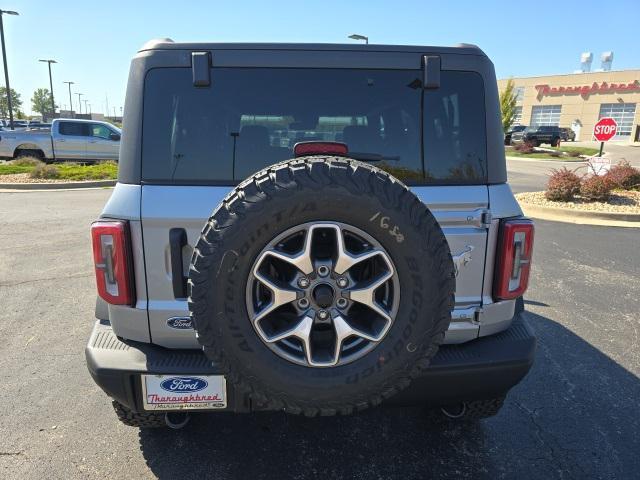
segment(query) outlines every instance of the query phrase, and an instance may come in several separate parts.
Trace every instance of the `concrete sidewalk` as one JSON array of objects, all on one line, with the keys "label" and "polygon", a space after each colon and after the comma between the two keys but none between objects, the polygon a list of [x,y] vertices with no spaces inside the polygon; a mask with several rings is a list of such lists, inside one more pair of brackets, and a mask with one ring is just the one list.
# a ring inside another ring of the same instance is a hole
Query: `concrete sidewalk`
[{"label": "concrete sidewalk", "polygon": [[[604,151],[610,153],[613,163],[618,163],[623,160],[627,161],[632,165],[636,167],[640,167],[640,144],[629,144],[626,142],[605,142]],[[600,149],[600,142],[584,141],[580,142],[563,142],[562,146],[570,147],[575,146]]]}]

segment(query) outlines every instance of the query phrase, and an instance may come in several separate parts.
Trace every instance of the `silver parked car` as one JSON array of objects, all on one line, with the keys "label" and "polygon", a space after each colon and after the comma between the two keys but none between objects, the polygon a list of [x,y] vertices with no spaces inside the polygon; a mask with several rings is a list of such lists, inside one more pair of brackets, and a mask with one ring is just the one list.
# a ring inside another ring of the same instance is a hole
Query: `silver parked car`
[{"label": "silver parked car", "polygon": [[508,185],[495,73],[490,59],[476,46],[441,47],[275,44],[177,44],[167,40],[146,44],[132,62],[127,95],[118,184],[91,230],[98,296],[95,324],[85,352],[90,373],[110,398],[120,421],[136,427],[185,426],[191,412],[282,410],[308,416],[347,414],[372,406],[417,404],[439,408],[449,418],[476,419],[497,414],[508,391],[526,375],[534,360],[535,340],[523,313],[533,247],[533,224],[523,214]]},{"label": "silver parked car", "polygon": [[27,129],[18,131],[4,130],[0,133],[0,158],[16,158],[22,156],[32,156],[47,162],[70,160],[74,161],[91,162],[103,160],[118,160],[119,154],[121,131],[115,126],[107,122],[76,119],[53,119],[50,128]]}]

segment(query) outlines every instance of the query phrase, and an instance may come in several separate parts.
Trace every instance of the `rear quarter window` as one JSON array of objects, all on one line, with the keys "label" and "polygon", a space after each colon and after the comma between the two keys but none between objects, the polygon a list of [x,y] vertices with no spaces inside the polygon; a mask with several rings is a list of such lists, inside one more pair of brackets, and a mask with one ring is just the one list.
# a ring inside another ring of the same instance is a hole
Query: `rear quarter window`
[{"label": "rear quarter window", "polygon": [[486,131],[484,88],[482,76],[473,72],[451,71],[442,71],[440,88],[432,90],[425,90],[423,106],[423,143],[426,181],[430,183],[447,184],[473,184],[486,182],[487,174]]}]

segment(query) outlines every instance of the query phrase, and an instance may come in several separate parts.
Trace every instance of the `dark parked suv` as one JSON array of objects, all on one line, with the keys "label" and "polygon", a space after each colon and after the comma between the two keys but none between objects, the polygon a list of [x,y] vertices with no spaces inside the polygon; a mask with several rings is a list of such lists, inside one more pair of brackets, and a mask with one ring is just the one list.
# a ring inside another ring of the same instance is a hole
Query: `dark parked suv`
[{"label": "dark parked suv", "polygon": [[506,146],[511,144],[511,140],[513,133],[522,132],[528,127],[524,125],[516,125],[509,129],[505,134],[505,138],[504,142]]},{"label": "dark parked suv", "polygon": [[528,127],[524,130],[520,132],[516,132],[511,135],[511,144],[526,143],[536,146],[543,144],[548,144],[554,147],[558,147],[564,135],[561,128],[556,126],[539,126],[535,127]]},{"label": "dark parked suv", "polygon": [[497,414],[508,391],[528,373],[534,359],[535,337],[528,326],[522,296],[527,288],[533,247],[533,224],[523,214],[508,185],[496,80],[492,61],[476,46],[443,47],[423,46],[174,43],[168,40],[146,44],[132,62],[127,93],[117,186],[91,230],[98,296],[95,324],[86,349],[87,366],[96,383],[112,398],[116,414],[126,425],[183,427],[192,413],[275,410],[311,416],[347,414],[378,405],[421,405],[439,408],[449,418],[476,419]]}]

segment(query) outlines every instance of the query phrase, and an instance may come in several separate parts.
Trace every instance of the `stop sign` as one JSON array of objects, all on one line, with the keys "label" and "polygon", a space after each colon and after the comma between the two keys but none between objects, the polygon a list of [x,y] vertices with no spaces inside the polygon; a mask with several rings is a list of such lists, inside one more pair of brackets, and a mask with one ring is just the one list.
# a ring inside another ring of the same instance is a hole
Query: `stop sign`
[{"label": "stop sign", "polygon": [[617,125],[616,121],[612,118],[607,117],[601,119],[595,124],[594,131],[594,135],[596,139],[601,142],[604,142],[609,140],[616,135],[617,129]]}]

